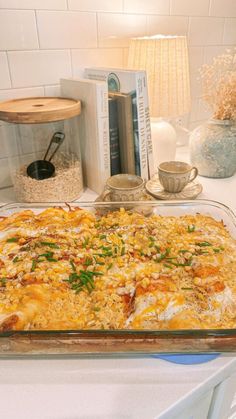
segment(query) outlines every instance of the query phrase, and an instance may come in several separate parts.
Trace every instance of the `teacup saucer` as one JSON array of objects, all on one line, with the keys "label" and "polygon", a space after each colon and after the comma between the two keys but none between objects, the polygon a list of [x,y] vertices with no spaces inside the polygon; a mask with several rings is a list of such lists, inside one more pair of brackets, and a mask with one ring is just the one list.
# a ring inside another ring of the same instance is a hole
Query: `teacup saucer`
[{"label": "teacup saucer", "polygon": [[199,183],[195,181],[188,183],[181,192],[175,193],[171,193],[167,191],[165,191],[159,180],[158,175],[156,175],[146,183],[146,188],[149,194],[152,194],[156,199],[169,200],[178,200],[193,199],[197,197],[202,191],[202,185]]},{"label": "teacup saucer", "polygon": [[[153,212],[153,208],[149,206],[145,205],[145,201],[155,201],[155,198],[146,192],[145,191],[141,197],[140,197],[139,201],[144,202],[144,204],[142,205],[133,206],[131,200],[131,206],[129,205],[128,204],[127,209],[140,213],[146,216],[150,216]],[[98,202],[103,202],[112,203],[112,207],[105,208],[103,207],[98,207],[101,214],[105,215],[108,212],[112,210],[117,211],[120,207],[120,205],[115,206],[115,201],[112,201],[109,195],[106,195],[104,198],[102,193],[101,195],[96,198],[95,202],[100,203]],[[125,204],[123,208],[126,208]]]},{"label": "teacup saucer", "polygon": [[[105,195],[107,196],[103,197],[103,193],[96,198],[95,202],[111,202],[115,203],[115,201],[112,201],[110,195]],[[147,192],[144,192],[142,196],[141,196],[139,200],[142,201],[150,201],[155,200],[155,198]]]}]

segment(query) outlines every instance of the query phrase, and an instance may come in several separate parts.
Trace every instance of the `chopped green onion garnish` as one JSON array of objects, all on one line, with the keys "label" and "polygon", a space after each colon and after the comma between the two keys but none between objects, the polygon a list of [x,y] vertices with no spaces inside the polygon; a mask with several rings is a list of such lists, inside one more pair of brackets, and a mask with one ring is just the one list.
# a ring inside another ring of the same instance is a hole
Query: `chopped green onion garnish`
[{"label": "chopped green onion garnish", "polygon": [[8,243],[14,242],[16,242],[20,239],[19,238],[13,237],[8,239],[7,240]]},{"label": "chopped green onion garnish", "polygon": [[5,277],[1,278],[0,277],[1,286],[4,287],[5,287],[7,282],[7,278]]},{"label": "chopped green onion garnish", "polygon": [[53,252],[45,252],[47,253],[39,254],[39,257],[52,258],[53,256]]},{"label": "chopped green onion garnish", "polygon": [[89,266],[92,265],[93,262],[92,259],[88,258],[86,258],[84,264],[85,266]]},{"label": "chopped green onion garnish", "polygon": [[168,264],[164,263],[164,266],[171,269],[174,267]]},{"label": "chopped green onion garnish", "polygon": [[13,263],[15,263],[19,261],[19,257],[16,256],[13,260]]},{"label": "chopped green onion garnish", "polygon": [[201,247],[213,246],[212,245],[212,244],[206,241],[202,241],[204,242],[196,242],[195,244]]},{"label": "chopped green onion garnish", "polygon": [[88,245],[89,241],[89,240],[88,236],[87,239],[86,237],[83,243],[82,246],[84,248]]},{"label": "chopped green onion garnish", "polygon": [[160,256],[159,256],[154,260],[157,262],[159,262],[166,258],[169,254],[170,252],[170,248],[168,248],[164,251],[166,252],[161,253]]},{"label": "chopped green onion garnish", "polygon": [[64,281],[70,283],[72,289],[77,293],[85,289],[87,289],[90,294],[95,287],[93,276],[97,276],[102,275],[104,274],[101,272],[80,270],[80,273],[74,272],[70,274],[68,279]]},{"label": "chopped green onion garnish", "polygon": [[[92,275],[98,276],[102,276],[103,274],[103,272],[92,271],[92,273],[91,271]],[[89,271],[85,272],[88,273],[88,272]]]},{"label": "chopped green onion garnish", "polygon": [[51,247],[52,248],[59,249],[60,247],[56,244],[52,242],[40,242],[41,245]]},{"label": "chopped green onion garnish", "polygon": [[76,272],[76,268],[75,265],[72,260],[70,260],[70,264],[72,268],[73,272]]},{"label": "chopped green onion garnish", "polygon": [[96,253],[95,255],[102,257],[111,256],[114,254],[110,251],[105,252],[107,253]]},{"label": "chopped green onion garnish", "polygon": [[189,233],[194,232],[196,227],[194,226],[196,225],[188,225],[188,231]]},{"label": "chopped green onion garnish", "polygon": [[31,268],[31,272],[33,272],[35,269],[37,265],[37,263],[36,259],[33,259]]}]

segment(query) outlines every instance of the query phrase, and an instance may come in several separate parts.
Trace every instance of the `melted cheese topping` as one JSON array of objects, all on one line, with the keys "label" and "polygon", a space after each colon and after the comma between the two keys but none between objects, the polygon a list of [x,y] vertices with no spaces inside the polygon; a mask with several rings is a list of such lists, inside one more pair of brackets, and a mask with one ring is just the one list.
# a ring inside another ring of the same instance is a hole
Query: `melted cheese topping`
[{"label": "melted cheese topping", "polygon": [[157,329],[236,328],[236,242],[230,235],[222,223],[208,216],[198,214],[178,217],[165,217],[153,215],[148,218],[141,214],[120,210],[101,215],[79,209],[66,211],[61,208],[50,208],[38,214],[28,210],[5,218],[0,221],[0,330],[118,329]]}]

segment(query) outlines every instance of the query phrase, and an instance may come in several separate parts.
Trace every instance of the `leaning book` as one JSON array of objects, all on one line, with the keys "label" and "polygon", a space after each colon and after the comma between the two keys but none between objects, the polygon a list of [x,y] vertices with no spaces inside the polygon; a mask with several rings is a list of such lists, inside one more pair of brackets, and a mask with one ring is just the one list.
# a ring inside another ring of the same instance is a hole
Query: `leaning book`
[{"label": "leaning book", "polygon": [[63,97],[77,99],[81,100],[82,107],[82,111],[79,117],[79,133],[81,144],[82,161],[83,169],[83,173],[85,180],[85,185],[95,192],[100,193],[103,191],[107,178],[111,175],[110,162],[109,126],[108,111],[108,90],[106,82],[86,79],[61,79],[61,93]]},{"label": "leaning book", "polygon": [[132,99],[133,140],[135,163],[135,171],[136,175],[140,175],[143,179],[148,179],[153,170],[152,165],[152,150],[150,146],[150,140],[148,130],[150,126],[150,122],[148,109],[147,92],[146,73],[145,71],[127,70],[108,68],[85,68],[85,75],[86,78],[104,81],[108,82],[108,88],[109,92],[119,92],[129,94]]},{"label": "leaning book", "polygon": [[132,96],[128,94],[117,92],[109,92],[109,99],[116,100],[117,104],[117,118],[119,137],[120,160],[121,172],[123,173],[134,174],[136,173],[135,162],[134,137],[133,125],[132,108]]}]

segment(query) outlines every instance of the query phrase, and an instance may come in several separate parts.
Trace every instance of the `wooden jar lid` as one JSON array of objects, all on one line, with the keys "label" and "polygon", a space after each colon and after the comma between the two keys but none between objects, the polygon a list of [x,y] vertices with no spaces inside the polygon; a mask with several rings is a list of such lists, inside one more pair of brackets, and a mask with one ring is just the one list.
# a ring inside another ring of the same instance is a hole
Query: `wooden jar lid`
[{"label": "wooden jar lid", "polygon": [[78,100],[56,97],[35,97],[31,98],[16,99],[0,103],[0,120],[2,120],[11,123],[28,124],[43,123],[63,120],[71,118],[80,114],[81,110],[81,104]]}]

